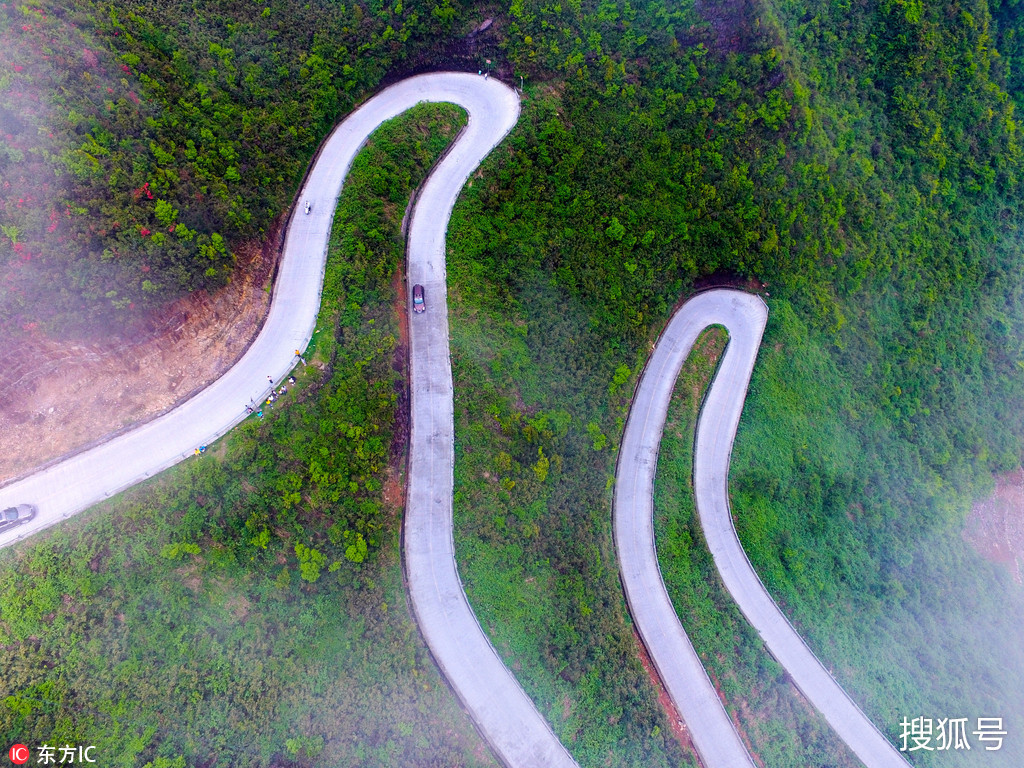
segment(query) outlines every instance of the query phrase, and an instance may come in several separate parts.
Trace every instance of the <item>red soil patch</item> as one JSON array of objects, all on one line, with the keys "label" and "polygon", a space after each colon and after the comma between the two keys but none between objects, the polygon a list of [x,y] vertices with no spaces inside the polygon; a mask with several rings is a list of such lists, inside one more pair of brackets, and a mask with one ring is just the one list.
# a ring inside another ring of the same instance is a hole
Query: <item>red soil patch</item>
[{"label": "red soil patch", "polygon": [[410,403],[408,361],[410,345],[409,319],[406,301],[407,293],[405,289],[404,270],[400,265],[391,279],[395,297],[391,308],[398,322],[399,340],[393,355],[392,369],[400,375],[396,388],[398,397],[395,407],[395,421],[388,467],[384,484],[383,493],[386,506],[398,515],[404,510],[406,495],[406,466],[410,433]]},{"label": "red soil patch", "polygon": [[[764,762],[755,751],[740,722],[739,716],[737,711],[733,711],[730,715],[735,729],[755,764],[761,768],[765,766]],[[713,672],[705,667],[706,671],[719,698],[724,704],[725,698],[720,684],[717,678]],[[750,714],[750,710],[746,699],[740,699],[737,704],[737,708],[745,711],[745,716],[749,718]],[[793,691],[799,695],[799,691],[794,686]]]},{"label": "red soil patch", "polygon": [[213,295],[200,291],[177,300],[115,338],[100,342],[82,343],[49,338],[39,333],[0,350],[0,391],[5,392],[0,408],[0,484],[165,412],[211,383],[239,359],[260,330],[269,307],[270,293],[266,290],[278,255],[278,234],[273,231],[264,244],[252,243],[236,249],[239,264],[230,284]]},{"label": "red soil patch", "polygon": [[982,557],[1005,566],[1019,584],[1024,584],[1024,467],[996,477],[996,488],[989,498],[974,505],[968,517],[962,534],[965,540],[971,544]]},{"label": "red soil patch", "polygon": [[392,279],[392,285],[395,295],[393,310],[399,322],[399,348],[405,353],[409,348],[409,319],[406,304],[405,275],[401,265],[395,272]]},{"label": "red soil patch", "polygon": [[688,732],[686,725],[664,686],[656,669],[653,664],[643,643],[634,628],[633,632],[637,645],[641,662],[652,684],[657,692],[659,702],[666,715],[673,736],[684,750],[693,754],[695,758],[699,761]]},{"label": "red soil patch", "polygon": [[393,465],[388,467],[383,485],[383,498],[386,508],[392,513],[400,513],[404,507],[405,493],[404,479],[400,472],[400,468]]}]

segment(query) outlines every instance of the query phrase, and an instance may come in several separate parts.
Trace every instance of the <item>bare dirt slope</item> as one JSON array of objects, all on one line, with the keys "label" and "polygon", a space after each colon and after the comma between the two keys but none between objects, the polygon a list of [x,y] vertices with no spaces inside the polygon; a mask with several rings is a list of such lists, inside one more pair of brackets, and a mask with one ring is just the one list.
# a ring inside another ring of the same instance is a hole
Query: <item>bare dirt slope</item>
[{"label": "bare dirt slope", "polygon": [[171,304],[130,334],[134,338],[115,338],[106,342],[85,344],[53,340],[40,334],[16,345],[0,348],[0,484],[167,410],[213,381],[239,358],[258,333],[270,304],[269,281],[277,254],[277,237],[271,236],[266,245],[239,248],[239,265],[231,284],[213,295],[198,291]]},{"label": "bare dirt slope", "polygon": [[1024,467],[996,477],[996,489],[989,498],[974,505],[968,517],[963,536],[985,558],[1005,565],[1018,583],[1024,584]]}]

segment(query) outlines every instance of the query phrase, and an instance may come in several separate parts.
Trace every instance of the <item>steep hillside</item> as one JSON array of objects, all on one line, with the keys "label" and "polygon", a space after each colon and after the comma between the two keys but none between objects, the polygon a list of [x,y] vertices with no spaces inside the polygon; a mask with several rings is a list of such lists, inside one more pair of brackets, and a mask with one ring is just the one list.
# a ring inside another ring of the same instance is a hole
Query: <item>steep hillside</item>
[{"label": "steep hillside", "polygon": [[[742,539],[765,581],[820,655],[897,744],[902,718],[1003,717],[1011,735],[1002,750],[915,755],[915,765],[1018,766],[1023,761],[1024,591],[1009,576],[976,556],[959,535],[972,501],[991,488],[991,475],[1020,465],[1024,435],[1024,307],[1020,234],[1023,156],[1017,119],[1020,12],[1014,3],[895,0],[855,2],[513,1],[506,9],[454,4],[211,3],[192,5],[0,9],[0,104],[4,291],[0,319],[11,328],[71,329],[117,322],[178,292],[227,280],[236,243],[259,238],[284,211],[318,139],[357,99],[390,76],[443,59],[496,72],[525,86],[522,122],[469,185],[451,220],[449,265],[457,427],[456,508],[460,572],[482,622],[574,754],[585,764],[667,764],[682,761],[637,656],[616,572],[608,493],[623,418],[649,343],[680,296],[705,285],[729,282],[764,292],[772,313],[732,463],[733,500]],[[174,512],[159,538],[171,557],[195,558],[172,572],[187,580],[190,566],[283,599],[304,618],[281,636],[319,625],[316,590],[295,588],[318,554],[352,547],[335,519],[364,520],[366,560],[321,575],[359,610],[378,600],[399,519],[379,514],[385,488],[305,458],[285,419],[245,433],[205,481],[183,472],[140,507],[165,505]],[[695,636],[752,747],[772,765],[852,764],[714,587],[699,535],[688,516],[684,466],[665,450],[680,488],[660,488],[670,553],[680,610],[700,620]],[[84,524],[63,541],[43,539],[4,561],[3,644],[32,671],[3,711],[12,736],[50,668],[65,669],[51,613],[78,627],[51,564],[96,535]],[[244,753],[249,764],[301,763],[319,748],[355,755],[314,718],[289,737],[267,709],[267,749]],[[338,342],[382,352],[380,332],[356,315],[375,300],[372,321],[385,323],[385,289],[375,282],[372,296],[347,283]],[[73,713],[85,730],[95,691],[64,676],[47,717]],[[358,416],[361,400],[350,393],[303,410],[303,430],[337,429],[339,408]],[[177,733],[147,740],[142,755],[196,755],[201,749]],[[411,745],[408,720],[372,731],[378,762],[395,732]],[[378,395],[394,386],[393,372],[377,358],[364,386]],[[366,681],[361,645],[331,648]],[[391,239],[374,228],[369,246],[344,253],[354,263]],[[158,703],[132,702],[138,723],[157,721]],[[133,564],[99,557],[112,585]],[[372,401],[399,421],[403,410],[382,396]],[[687,596],[683,585],[710,581],[707,591]],[[399,207],[391,183],[377,191]]]}]

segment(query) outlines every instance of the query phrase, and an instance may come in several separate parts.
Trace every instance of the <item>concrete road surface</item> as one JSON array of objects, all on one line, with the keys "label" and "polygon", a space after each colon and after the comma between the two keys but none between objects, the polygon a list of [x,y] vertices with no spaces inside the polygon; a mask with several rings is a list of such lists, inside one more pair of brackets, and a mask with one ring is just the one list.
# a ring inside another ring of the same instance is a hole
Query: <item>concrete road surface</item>
[{"label": "concrete road surface", "polygon": [[479,625],[467,601],[455,564],[452,515],[454,448],[453,387],[449,350],[445,263],[445,236],[450,213],[462,186],[493,146],[510,130],[518,118],[519,104],[514,92],[492,81],[469,75],[470,96],[444,98],[465,106],[471,119],[461,140],[430,176],[415,207],[409,230],[408,289],[417,284],[424,285],[425,312],[410,313],[412,418],[407,506],[404,533],[404,562],[414,610],[433,656],[500,758],[507,766],[567,767],[576,765],[499,657]]},{"label": "concrete road surface", "polygon": [[615,503],[615,535],[628,602],[643,639],[673,699],[690,728],[696,748],[706,767],[752,765],[674,612],[658,569],[653,532],[653,478],[668,405],[680,369],[700,331],[712,324],[724,325],[730,334],[727,348],[702,408],[697,430],[694,463],[695,501],[707,543],[726,588],[769,649],[808,700],[817,707],[860,760],[870,768],[905,768],[910,764],[876,728],[806,646],[765,589],[746,556],[736,534],[728,500],[728,474],[731,452],[753,366],[767,319],[767,308],[759,297],[733,290],[714,290],[691,299],[671,319],[645,369],[629,417],[618,464]]},{"label": "concrete road surface", "polygon": [[356,154],[376,127],[421,102],[452,102],[465,108],[469,116],[467,127],[429,179],[418,201],[410,233],[409,283],[426,286],[427,312],[412,317],[412,460],[405,537],[406,568],[415,612],[434,658],[503,762],[510,766],[575,766],[573,761],[489,644],[469,607],[456,572],[452,542],[452,383],[448,352],[444,257],[445,232],[453,204],[468,176],[517,122],[520,106],[515,92],[497,81],[467,74],[444,73],[412,77],[381,92],[353,113],[332,132],[313,165],[289,225],[269,315],[257,339],[237,364],[209,387],[174,410],[132,431],[0,489],[0,508],[28,502],[40,510],[34,520],[0,535],[0,547],[21,540],[193,455],[195,448],[212,442],[246,417],[245,405],[264,401],[272,385],[287,376],[312,336],[319,305],[329,233],[341,187]]},{"label": "concrete road surface", "polygon": [[699,333],[713,322],[732,327],[727,354],[740,361],[740,401],[741,405],[768,314],[762,302],[755,296],[734,291],[713,291],[689,300],[670,320],[646,365],[630,410],[618,460],[613,508],[615,541],[621,576],[632,617],[669,694],[686,724],[695,747],[705,768],[753,768],[753,763],[673,608],[658,566],[653,527],[653,485],[668,406],[680,369]]}]

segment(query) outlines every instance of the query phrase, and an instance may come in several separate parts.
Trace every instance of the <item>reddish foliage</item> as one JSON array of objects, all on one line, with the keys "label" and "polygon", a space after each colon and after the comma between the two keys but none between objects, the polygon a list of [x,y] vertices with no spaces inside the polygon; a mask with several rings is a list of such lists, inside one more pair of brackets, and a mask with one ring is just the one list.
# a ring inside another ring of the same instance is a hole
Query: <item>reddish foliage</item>
[{"label": "reddish foliage", "polygon": [[133,196],[135,200],[139,200],[144,193],[148,199],[153,200],[153,195],[149,187],[149,182],[147,182],[137,189],[133,191]]}]

